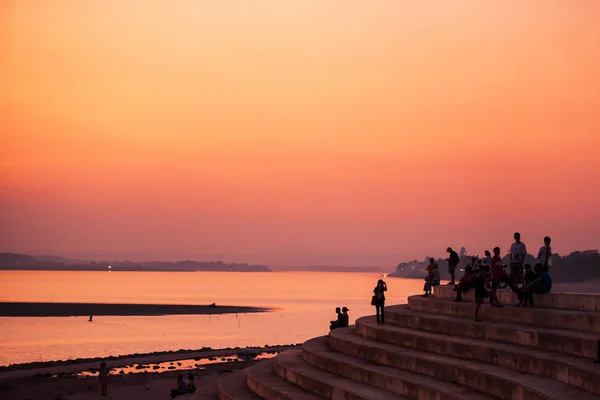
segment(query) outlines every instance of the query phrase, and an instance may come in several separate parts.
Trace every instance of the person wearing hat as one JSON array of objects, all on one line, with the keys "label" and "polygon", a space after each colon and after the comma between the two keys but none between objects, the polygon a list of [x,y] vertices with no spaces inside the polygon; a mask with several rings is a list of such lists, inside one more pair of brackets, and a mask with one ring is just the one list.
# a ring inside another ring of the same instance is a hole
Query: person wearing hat
[{"label": "person wearing hat", "polygon": [[342,313],[340,316],[340,321],[339,326],[342,327],[348,327],[349,325],[349,316],[347,312],[350,310],[346,307],[343,307],[342,309]]},{"label": "person wearing hat", "polygon": [[460,261],[460,258],[458,254],[450,247],[447,248],[447,253],[449,253],[448,263],[449,267],[450,279],[451,279],[448,285],[454,285],[455,283],[455,270]]}]

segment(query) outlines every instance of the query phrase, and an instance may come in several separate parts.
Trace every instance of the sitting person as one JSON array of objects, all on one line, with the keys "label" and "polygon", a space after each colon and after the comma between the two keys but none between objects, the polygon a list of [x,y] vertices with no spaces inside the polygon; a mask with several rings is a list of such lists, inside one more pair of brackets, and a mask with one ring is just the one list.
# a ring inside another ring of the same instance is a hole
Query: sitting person
[{"label": "sitting person", "polygon": [[341,327],[342,314],[341,311],[340,307],[336,307],[335,311],[336,311],[337,316],[337,320],[330,321],[330,330],[337,329],[335,328]]},{"label": "sitting person", "polygon": [[428,297],[432,292],[432,288],[435,286],[439,286],[440,282],[440,273],[438,263],[433,263],[433,268],[430,274],[426,277],[426,281],[424,285],[424,293],[423,297]]},{"label": "sitting person", "polygon": [[465,267],[465,272],[463,276],[453,290],[457,292],[455,302],[462,302],[462,294],[468,292],[474,285],[474,281],[475,275],[474,277],[473,271],[470,265]]},{"label": "sitting person", "polygon": [[179,374],[177,377],[177,389],[172,389],[171,392],[171,398],[173,399],[178,396],[185,394],[188,392],[187,386],[183,378],[183,375]]},{"label": "sitting person", "polygon": [[338,327],[348,327],[349,325],[349,316],[347,312],[350,310],[346,307],[343,307],[342,310],[342,314],[341,312],[338,324]]},{"label": "sitting person", "polygon": [[194,375],[191,373],[188,374],[188,379],[187,392],[190,393],[194,393],[197,389],[194,382]]},{"label": "sitting person", "polygon": [[545,272],[543,264],[539,263],[535,265],[535,272],[537,276],[533,281],[525,286],[522,290],[522,299],[524,299],[524,304],[528,303],[531,308],[533,305],[533,293],[544,294],[550,292],[552,287],[552,280],[548,272]]}]

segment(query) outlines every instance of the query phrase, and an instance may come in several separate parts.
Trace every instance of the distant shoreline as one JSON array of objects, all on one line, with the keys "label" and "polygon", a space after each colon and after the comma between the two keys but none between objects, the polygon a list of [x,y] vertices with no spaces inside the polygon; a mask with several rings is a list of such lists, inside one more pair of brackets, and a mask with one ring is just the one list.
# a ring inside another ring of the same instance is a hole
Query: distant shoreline
[{"label": "distant shoreline", "polygon": [[234,306],[224,305],[225,306],[193,305],[148,304],[79,303],[19,302],[0,302],[0,317],[62,317],[93,316],[149,316],[172,315],[207,315],[222,314],[255,313],[272,311],[272,308],[264,307]]}]

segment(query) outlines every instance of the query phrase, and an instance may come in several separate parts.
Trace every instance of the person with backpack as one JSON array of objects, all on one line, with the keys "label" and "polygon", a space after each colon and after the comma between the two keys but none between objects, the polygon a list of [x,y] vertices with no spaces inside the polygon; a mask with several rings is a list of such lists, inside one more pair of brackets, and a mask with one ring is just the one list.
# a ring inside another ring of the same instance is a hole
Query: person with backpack
[{"label": "person with backpack", "polygon": [[455,271],[460,261],[460,257],[451,247],[447,247],[447,251],[449,254],[448,262],[449,268],[450,277],[450,281],[447,285],[455,285]]}]

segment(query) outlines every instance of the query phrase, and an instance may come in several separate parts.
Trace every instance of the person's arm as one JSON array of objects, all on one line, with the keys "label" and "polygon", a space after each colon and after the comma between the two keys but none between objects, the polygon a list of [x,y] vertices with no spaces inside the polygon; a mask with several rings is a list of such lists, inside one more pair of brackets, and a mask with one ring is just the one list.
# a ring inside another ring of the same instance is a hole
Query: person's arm
[{"label": "person's arm", "polygon": [[384,281],[383,287],[383,291],[387,291],[387,285]]}]

